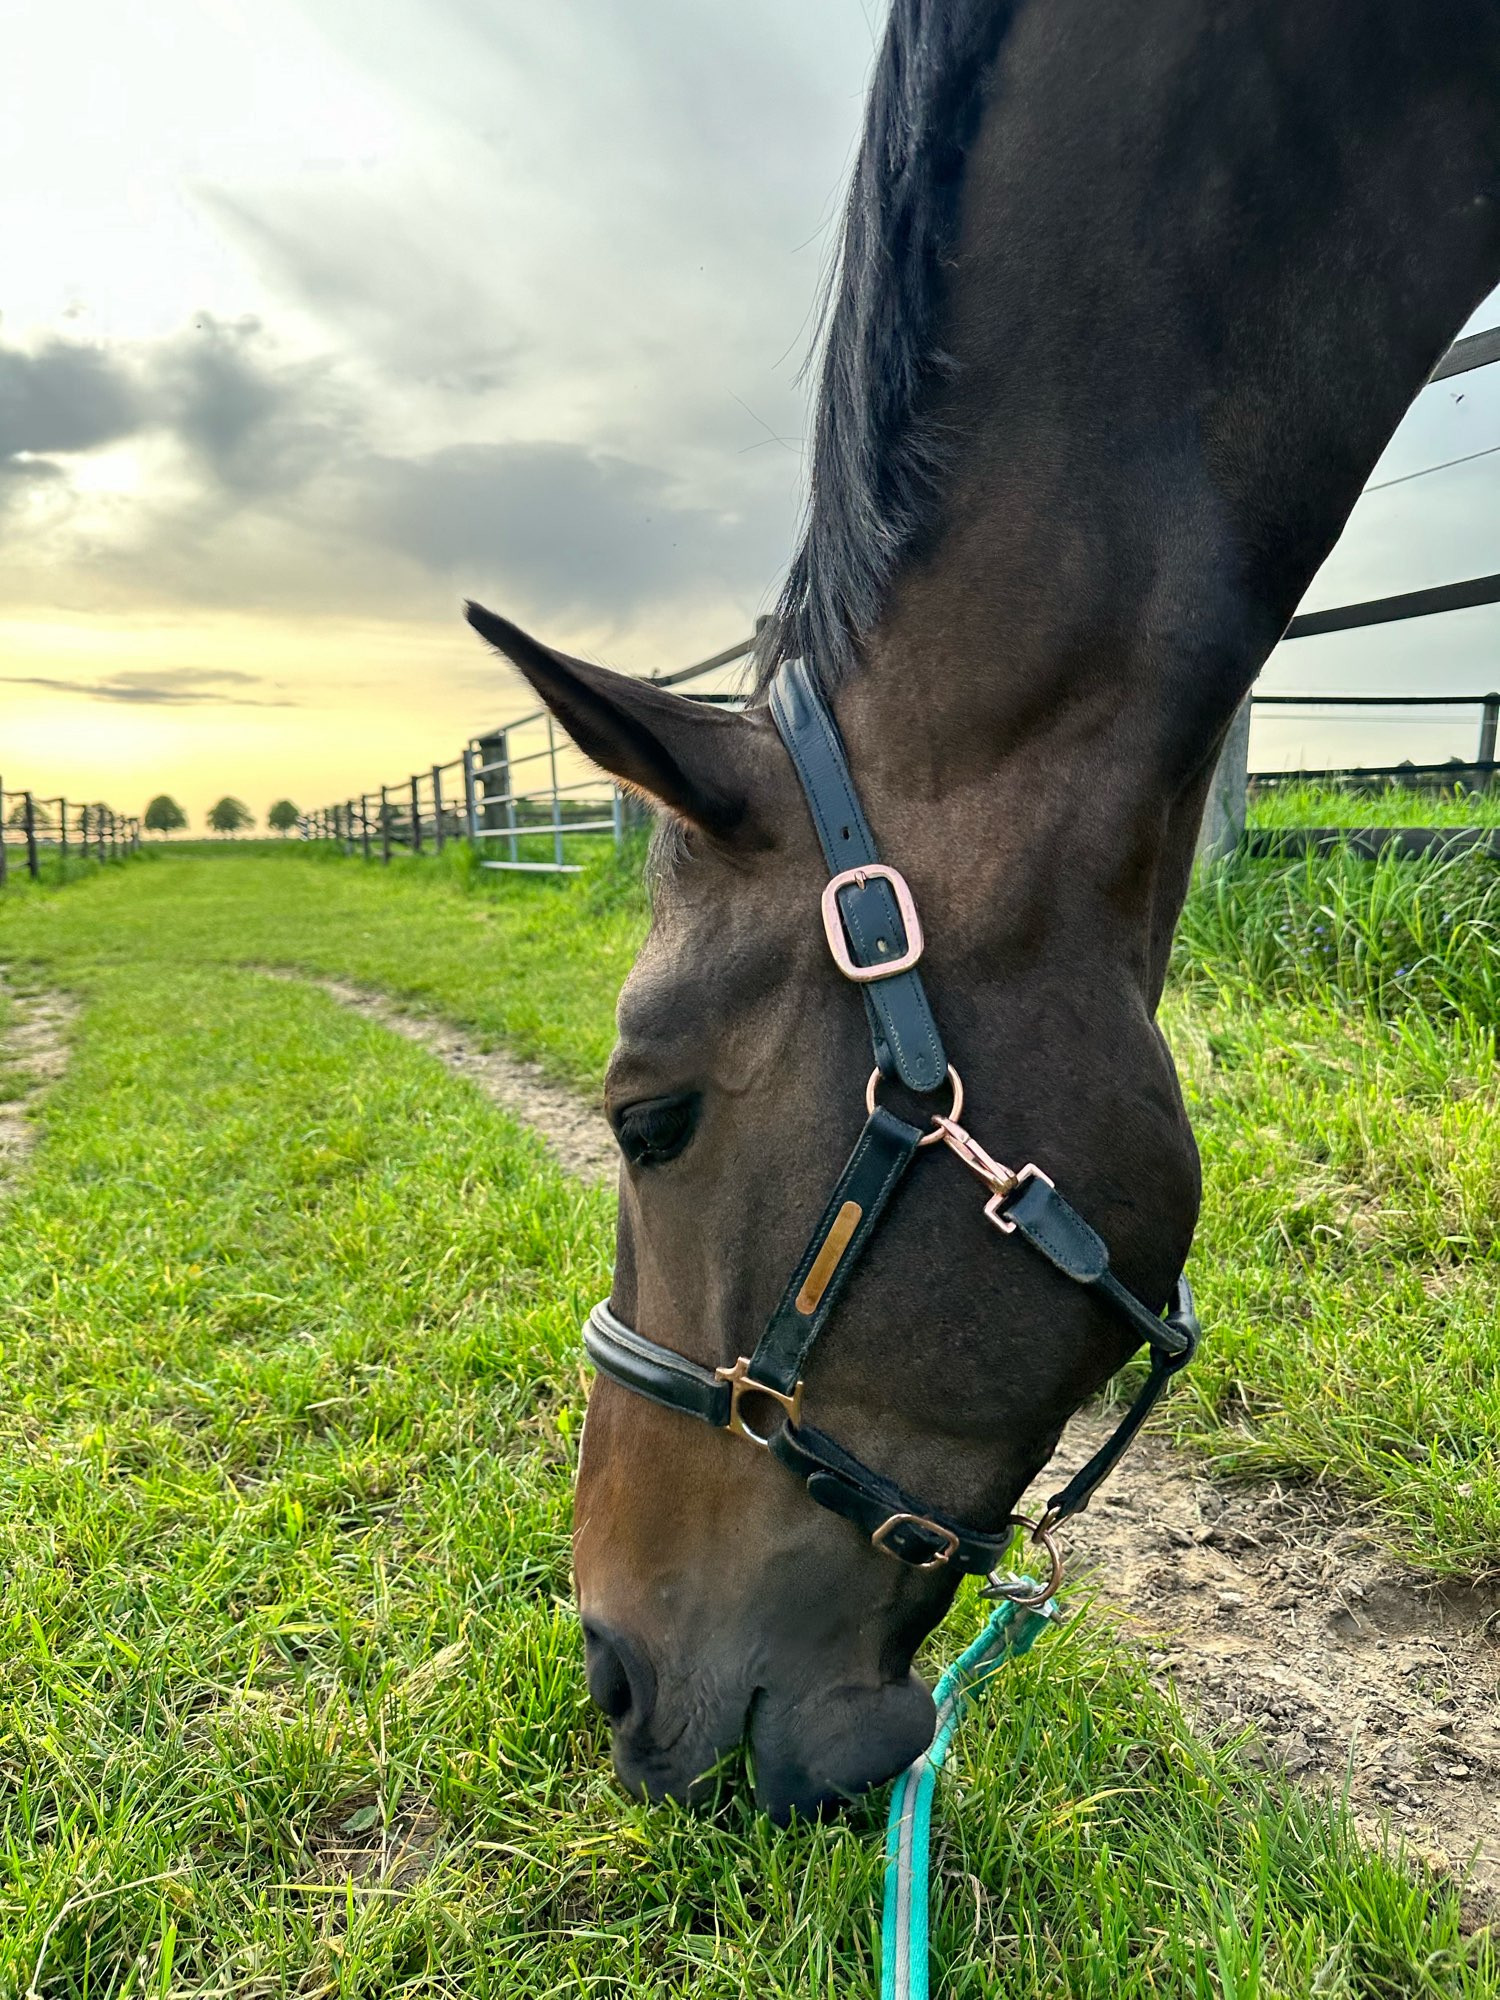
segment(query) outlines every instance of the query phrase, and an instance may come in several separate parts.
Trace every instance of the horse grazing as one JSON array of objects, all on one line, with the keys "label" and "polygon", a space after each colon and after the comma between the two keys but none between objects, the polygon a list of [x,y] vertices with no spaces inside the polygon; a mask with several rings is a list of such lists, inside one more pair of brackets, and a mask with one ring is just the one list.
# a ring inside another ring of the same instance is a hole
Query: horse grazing
[{"label": "horse grazing", "polygon": [[[1149,1325],[1173,1296],[1201,1198],[1196,1150],[1156,1013],[1214,759],[1232,716],[1334,541],[1391,432],[1460,325],[1500,276],[1500,7],[1467,0],[895,0],[872,85],[826,323],[808,517],[744,713],[725,713],[560,654],[476,606],[470,622],[522,671],[584,752],[658,807],[651,932],[622,993],[606,1103],[623,1154],[617,1258],[578,1474],[574,1555],[592,1695],[611,1721],[616,1771],[632,1790],[684,1799],[747,1733],[758,1800],[776,1818],[821,1811],[892,1775],[929,1741],[933,1707],[910,1662],[1080,1406],[1139,1345],[1142,1330],[1033,1225],[997,1235],[1052,1183]],[[837,888],[827,938],[818,913],[838,829],[789,752],[820,712],[836,718],[844,767],[911,904],[862,870]],[[901,1059],[898,982],[920,979],[965,1095],[964,1125],[941,1077]],[[835,1306],[820,1339],[776,1386],[746,1366],[766,1328]],[[854,1142],[888,1149],[891,1179],[833,1205]],[[846,973],[913,945],[917,911],[926,939],[919,972],[856,985]],[[1045,1171],[974,1186],[988,1147]],[[874,1019],[880,1130],[865,1122]],[[772,712],[794,679],[803,722]],[[947,1138],[905,1171],[916,1134]]]}]

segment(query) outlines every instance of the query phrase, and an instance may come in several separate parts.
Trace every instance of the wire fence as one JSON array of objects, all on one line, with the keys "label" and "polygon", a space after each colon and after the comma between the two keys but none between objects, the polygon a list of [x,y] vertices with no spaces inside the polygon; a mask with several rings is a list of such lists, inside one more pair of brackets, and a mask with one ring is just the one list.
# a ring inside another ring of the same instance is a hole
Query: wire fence
[{"label": "wire fence", "polygon": [[0,887],[4,887],[12,873],[40,880],[45,859],[102,861],[140,852],[141,823],[138,817],[120,814],[103,802],[82,804],[59,797],[41,797],[28,790],[8,789],[0,782]]},{"label": "wire fence", "polygon": [[1313,782],[1330,783],[1357,790],[1404,784],[1423,789],[1463,784],[1472,788],[1488,788],[1496,774],[1497,733],[1500,729],[1500,692],[1422,696],[1272,693],[1252,696],[1252,717],[1257,711],[1288,708],[1323,712],[1319,719],[1334,720],[1348,710],[1373,711],[1406,733],[1428,722],[1451,733],[1455,724],[1443,717],[1412,716],[1413,710],[1478,711],[1477,741],[1472,759],[1453,754],[1443,762],[1419,762],[1409,758],[1397,763],[1311,768],[1300,762],[1295,768],[1250,770],[1246,779],[1259,790]]},{"label": "wire fence", "polygon": [[[394,856],[441,852],[452,840],[467,839],[479,851],[481,867],[496,871],[570,874],[582,868],[575,839],[609,837],[618,847],[641,808],[583,757],[543,708],[470,738],[457,757],[302,815],[298,829],[305,840],[334,842],[346,852],[389,864]],[[675,687],[717,676],[734,682],[754,643],[753,636],[701,662],[653,679],[656,686]],[[690,699],[733,703],[742,697],[737,684],[697,688]]]},{"label": "wire fence", "polygon": [[[387,863],[397,854],[439,851],[456,838],[472,842],[486,870],[576,874],[583,863],[574,839],[610,837],[617,846],[639,814],[638,805],[583,758],[543,708],[471,738],[457,758],[302,816],[299,826],[304,839],[337,842],[345,851]],[[1357,790],[1407,784],[1419,789],[1486,788],[1495,781],[1500,692],[1433,695],[1257,693],[1250,696],[1252,720],[1295,709],[1342,727],[1351,713],[1411,730],[1429,723],[1453,731],[1454,723],[1425,711],[1477,712],[1474,755],[1387,763],[1351,763],[1242,770],[1237,784],[1261,790],[1312,782],[1332,783]],[[1288,640],[1500,602],[1500,575],[1309,614],[1292,621]],[[691,698],[723,704],[742,700],[741,665],[756,643],[752,636],[702,662],[654,679],[657,686],[696,684]],[[701,686],[713,674],[722,677],[716,689]],[[1243,828],[1243,806],[1233,818]]]}]

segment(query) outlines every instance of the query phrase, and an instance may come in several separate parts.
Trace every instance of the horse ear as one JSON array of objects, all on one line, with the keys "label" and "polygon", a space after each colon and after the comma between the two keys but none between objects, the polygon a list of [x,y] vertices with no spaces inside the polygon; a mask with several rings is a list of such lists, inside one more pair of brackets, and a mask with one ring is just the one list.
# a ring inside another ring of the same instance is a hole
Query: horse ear
[{"label": "horse ear", "polygon": [[622,783],[688,822],[722,839],[734,833],[747,816],[748,798],[738,741],[745,726],[737,715],[678,696],[644,681],[582,661],[549,648],[507,620],[470,601],[464,610],[471,627],[520,670],[581,751]]}]

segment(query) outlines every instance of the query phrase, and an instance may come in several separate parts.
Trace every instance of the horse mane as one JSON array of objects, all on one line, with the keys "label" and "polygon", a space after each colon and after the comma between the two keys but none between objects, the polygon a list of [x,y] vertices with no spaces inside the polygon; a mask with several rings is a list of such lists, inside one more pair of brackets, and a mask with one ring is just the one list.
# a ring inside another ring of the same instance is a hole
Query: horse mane
[{"label": "horse mane", "polygon": [[988,74],[1019,0],[895,0],[872,78],[863,135],[849,190],[841,243],[821,311],[822,356],[814,411],[810,488],[801,541],[754,658],[754,690],[763,694],[781,659],[803,656],[828,693],[855,661],[859,638],[874,625],[897,566],[932,516],[943,465],[938,439],[921,418],[922,392],[954,365],[936,343],[938,317],[956,238],[967,151],[977,130]]}]

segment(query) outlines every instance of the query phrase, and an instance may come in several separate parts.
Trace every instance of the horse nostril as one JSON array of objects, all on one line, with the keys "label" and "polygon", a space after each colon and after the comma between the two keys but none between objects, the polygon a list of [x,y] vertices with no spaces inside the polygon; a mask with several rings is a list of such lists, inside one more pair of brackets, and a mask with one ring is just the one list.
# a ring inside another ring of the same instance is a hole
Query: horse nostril
[{"label": "horse nostril", "polygon": [[628,1642],[589,1621],[583,1621],[587,1682],[591,1698],[612,1724],[620,1724],[634,1711],[636,1721],[644,1721],[654,1703],[654,1674],[640,1653]]}]

